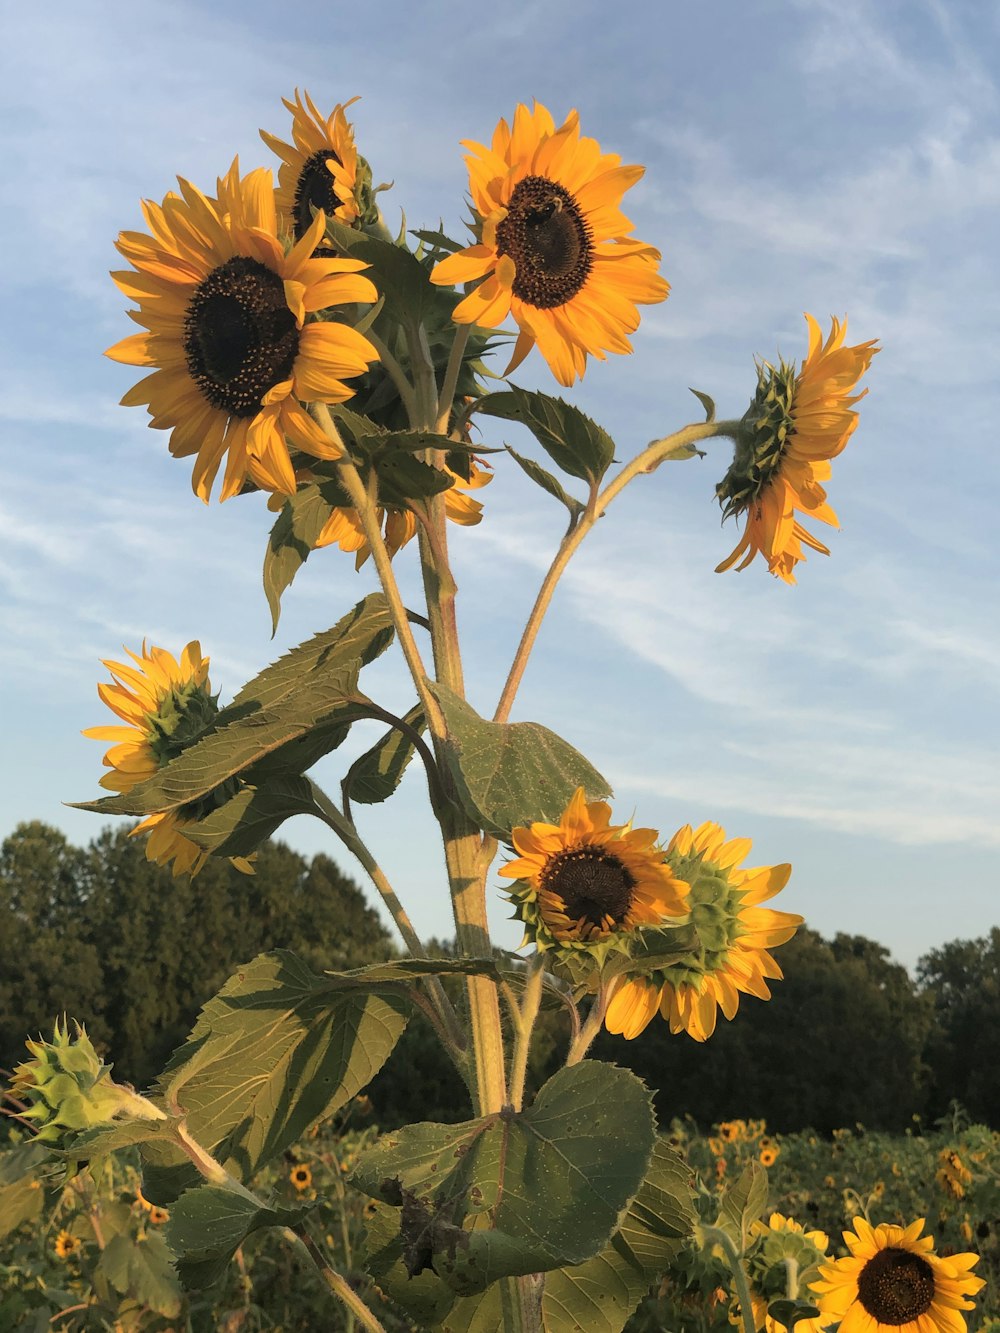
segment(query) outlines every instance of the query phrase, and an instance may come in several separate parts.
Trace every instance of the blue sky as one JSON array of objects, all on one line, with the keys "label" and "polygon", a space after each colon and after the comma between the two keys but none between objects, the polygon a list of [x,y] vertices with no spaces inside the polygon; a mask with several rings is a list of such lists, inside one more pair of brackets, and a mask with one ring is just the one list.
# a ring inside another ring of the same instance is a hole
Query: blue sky
[{"label": "blue sky", "polygon": [[[1000,191],[1000,10],[983,4],[929,0],[713,0],[616,11],[592,2],[505,5],[493,16],[454,4],[296,5],[292,23],[264,4],[106,3],[9,13],[5,46],[17,54],[0,88],[5,138],[0,386],[0,666],[5,732],[0,837],[24,819],[46,819],[81,843],[98,832],[97,818],[61,804],[97,793],[101,749],[79,731],[107,719],[95,691],[100,661],[146,638],[174,649],[199,636],[224,700],[277,653],[333,622],[374,585],[336,550],[314,557],[288,594],[274,642],[259,576],[269,517],[256,497],[203,507],[142,411],[115,405],[135,376],[100,353],[132,328],[108,274],[119,229],[140,226],[139,197],[161,198],[179,171],[207,188],[238,151],[244,169],[273,163],[256,130],[288,131],[281,97],[305,86],[324,108],[351,97],[359,147],[394,190],[383,201],[388,220],[460,229],[466,180],[459,139],[487,139],[497,118],[535,96],[559,117],[578,106],[584,132],[648,171],[625,201],[639,236],[662,249],[671,298],[645,315],[631,356],[593,364],[572,399],[611,430],[622,457],[698,415],[687,385],[713,393],[723,416],[740,416],[755,385],[754,356],[800,358],[806,343],[802,313],[850,315],[850,341],[881,338],[858,431],[835,465],[829,496],[844,525],[789,589],[756,564],[740,575],[712,573],[736,541],[736,528],[720,529],[713,491],[728,462],[728,445],[715,443],[707,459],[666,466],[629,489],[587,540],[544,628],[513,717],[544,722],[583,750],[615,786],[615,812],[664,831],[709,818],[754,841],[753,862],[792,861],[795,873],[779,904],[819,929],[869,934],[908,964],[942,941],[981,934],[997,922],[1000,810],[995,423],[1000,417],[995,331],[1000,285],[995,239]],[[506,466],[485,494],[486,522],[453,535],[471,701],[491,712],[533,593],[561,533],[562,510]],[[418,772],[389,805],[361,815],[361,826],[423,933],[450,934],[442,867]],[[401,711],[411,702],[403,671],[383,659],[368,682],[374,698]],[[304,853],[327,849],[351,869],[322,827],[300,818],[283,835]],[[378,734],[361,728],[355,743],[316,771],[333,789],[348,759]],[[555,387],[537,354],[517,376],[527,387]],[[517,941],[494,894],[500,942]],[[403,585],[415,589],[410,551],[398,561]]]}]

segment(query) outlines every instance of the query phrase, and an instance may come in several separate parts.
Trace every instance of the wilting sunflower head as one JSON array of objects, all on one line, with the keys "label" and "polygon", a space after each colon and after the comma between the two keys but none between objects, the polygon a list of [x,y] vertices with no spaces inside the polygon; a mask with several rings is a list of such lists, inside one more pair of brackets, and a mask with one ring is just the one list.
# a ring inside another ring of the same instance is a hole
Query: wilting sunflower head
[{"label": "wilting sunflower head", "polygon": [[[218,710],[217,697],[211,694],[208,657],[203,656],[198,640],[189,642],[178,659],[165,649],[143,643],[140,655],[125,648],[134,665],[105,660],[113,682],[97,684],[99,696],[126,725],[97,726],[83,730],[86,737],[114,742],[102,759],[109,771],[101,780],[101,786],[119,793],[129,792],[211,730]],[[146,858],[160,865],[172,864],[174,875],[199,872],[208,855],[182,832],[184,825],[208,810],[181,812],[172,810],[150,814],[132,830],[132,836],[147,832]],[[249,859],[235,856],[231,863],[246,873],[253,873]]]},{"label": "wilting sunflower head", "polygon": [[557,824],[538,822],[512,830],[512,843],[519,856],[502,867],[499,874],[516,881],[508,894],[525,929],[524,943],[533,943],[539,951],[552,950],[562,956],[587,955],[597,968],[611,950],[627,950],[627,933],[685,914],[688,886],[675,876],[656,847],[657,831],[610,824],[611,808],[605,801],[587,802],[582,788],[578,788]]},{"label": "wilting sunflower head", "polygon": [[986,1283],[970,1272],[980,1257],[971,1253],[942,1256],[935,1255],[932,1236],[921,1236],[925,1223],[922,1217],[905,1228],[890,1224],[871,1225],[860,1216],[854,1219],[854,1231],[842,1233],[850,1256],[822,1265],[819,1279],[810,1284],[821,1314],[839,1321],[839,1333],[879,1333],[883,1330],[904,1333],[964,1333],[966,1322],[960,1311],[973,1309],[975,1295]]},{"label": "wilting sunflower head", "polygon": [[536,102],[532,110],[519,104],[511,128],[504,119],[496,126],[490,147],[465,140],[476,243],[436,264],[431,280],[444,285],[481,281],[454,310],[455,321],[495,329],[511,314],[520,331],[508,373],[537,345],[559,383],[568,386],[584,374],[588,353],[604,360],[607,352],[631,352],[627,335],[639,327],[638,305],[663,301],[670,287],[658,273],[659,251],[628,237],[634,226],[619,209],[624,193],[642,177],[643,167],[622,164],[619,155],[603,153],[597,141],[580,135],[578,113],[573,110],[558,129],[549,111]]},{"label": "wilting sunflower head", "polygon": [[121,291],[140,306],[129,315],[148,331],[129,336],[106,352],[112,359],[151,370],[121,401],[126,405],[147,404],[153,427],[171,431],[170,452],[176,457],[196,456],[191,482],[197,496],[207,501],[224,455],[227,459],[220,498],[236,495],[248,480],[260,488],[292,496],[297,486],[289,447],[319,459],[337,459],[343,451],[320,429],[302,405],[309,402],[340,403],[353,395],[345,380],[361,374],[378,355],[372,344],[351,326],[314,316],[337,305],[374,301],[377,294],[360,261],[316,254],[325,223],[321,214],[287,253],[280,237],[271,172],[259,168],[241,179],[235,161],[211,200],[185,180],[159,206],[147,200],[143,208],[151,234],[123,232],[115,245],[134,270],[112,274]]},{"label": "wilting sunflower head", "polygon": [[296,90],[294,100],[282,99],[292,118],[292,144],[287,143],[264,130],[260,131],[261,138],[281,160],[276,197],[281,227],[300,241],[313,225],[314,209],[351,227],[372,220],[378,214],[373,201],[370,167],[356,151],[353,128],[346,118],[346,111],[358,98],[336,105],[328,116],[322,115],[307,91],[302,95]]},{"label": "wilting sunflower head", "polygon": [[740,992],[770,999],[766,978],[781,978],[781,970],[767,950],[788,940],[803,920],[800,916],[760,907],[786,885],[791,869],[789,865],[740,869],[739,864],[751,849],[750,839],[727,840],[720,825],[707,822],[694,831],[687,825],[675,834],[664,855],[674,875],[691,886],[687,907],[700,944],[697,950],[671,966],[642,975],[624,976],[615,982],[605,1021],[608,1030],[630,1039],[640,1034],[659,1010],[674,1032],[685,1031],[696,1040],[704,1041],[714,1032],[719,1008],[729,1020],[737,1013]]},{"label": "wilting sunflower head", "polygon": [[114,1083],[110,1075],[111,1066],[101,1062],[82,1024],[74,1023],[75,1033],[71,1037],[68,1023],[56,1021],[52,1042],[27,1040],[26,1045],[31,1058],[14,1068],[11,1093],[28,1105],[19,1115],[35,1126],[38,1141],[59,1143],[66,1135],[108,1122],[123,1114],[144,1115],[140,1105],[155,1115],[161,1114],[130,1090]]},{"label": "wilting sunflower head", "polygon": [[764,555],[771,573],[794,584],[794,565],[804,559],[803,545],[827,555],[830,551],[796,519],[796,512],[837,527],[838,521],[821,483],[830,478],[830,459],[842,452],[858,423],[858,413],[852,408],[868,390],[853,392],[878,349],[875,341],[844,347],[847,324],[834,318],[826,342],[815,319],[808,313],[809,351],[800,369],[781,359],[777,366],[765,361],[758,366],[758,388],[742,421],[732,464],[716,491],[725,518],[745,516],[746,524],[737,548],[717,568],[726,571],[742,557],[739,569],[747,567],[759,552]]}]

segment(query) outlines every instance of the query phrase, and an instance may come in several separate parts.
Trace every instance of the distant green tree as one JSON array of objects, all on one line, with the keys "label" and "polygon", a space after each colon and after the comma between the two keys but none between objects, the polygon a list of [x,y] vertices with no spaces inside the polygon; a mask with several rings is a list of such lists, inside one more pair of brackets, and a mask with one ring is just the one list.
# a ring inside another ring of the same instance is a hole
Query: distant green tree
[{"label": "distant green tree", "polygon": [[732,1023],[721,1018],[715,1033],[706,1043],[696,1043],[685,1034],[671,1035],[666,1023],[658,1017],[641,1036],[630,1043],[603,1033],[594,1054],[634,1069],[655,1091],[660,1118],[689,1113],[702,1125],[736,1117],[765,1118],[770,1128],[786,1133],[808,1126],[823,1131],[860,1122],[871,1128],[901,1129],[924,1107],[927,1074],[922,1059],[932,1008],[903,967],[892,961],[886,948],[863,937],[838,934],[832,942],[805,928],[777,952],[786,978],[774,984],[769,1003],[746,997]]},{"label": "distant green tree", "polygon": [[933,1004],[935,1020],[928,1037],[926,1058],[931,1070],[929,1114],[936,1117],[945,1114],[951,1101],[960,1101],[972,1119],[1000,1130],[1000,928],[994,927],[987,936],[969,940],[956,940],[928,953],[918,961],[917,974],[919,983]]},{"label": "distant green tree", "polygon": [[23,825],[3,843],[0,859],[0,1066],[19,1058],[26,1031],[49,1028],[57,1013],[83,1018],[96,1041],[104,1045],[120,1076],[142,1087],[150,1082],[189,1030],[200,1007],[241,963],[270,948],[290,948],[317,970],[353,967],[393,953],[390,936],[360,890],[327,856],[317,855],[309,863],[282,843],[268,843],[260,850],[254,876],[243,876],[226,862],[210,861],[197,877],[177,876],[146,861],[143,840],[129,837],[126,827],[103,831],[84,852],[71,847],[60,832],[41,824]]}]

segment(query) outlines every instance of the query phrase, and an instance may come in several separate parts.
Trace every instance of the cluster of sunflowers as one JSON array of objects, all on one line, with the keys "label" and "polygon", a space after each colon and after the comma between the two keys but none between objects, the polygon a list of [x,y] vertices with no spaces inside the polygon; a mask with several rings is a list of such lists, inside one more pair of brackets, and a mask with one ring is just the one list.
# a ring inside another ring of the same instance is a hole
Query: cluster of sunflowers
[{"label": "cluster of sunflowers", "polygon": [[[556,580],[578,543],[626,483],[697,440],[723,436],[734,441],[733,461],[715,491],[724,515],[742,524],[738,542],[717,569],[746,568],[760,553],[772,574],[790,584],[807,549],[829,554],[804,521],[837,525],[823,485],[857,425],[858,385],[878,347],[846,344],[846,322],[834,318],[827,336],[808,314],[808,351],[801,364],[761,362],[751,404],[738,420],[719,422],[706,394],[707,422],[652,443],[601,492],[615,446],[600,433],[601,467],[573,455],[564,402],[539,394],[487,394],[480,376],[509,319],[518,328],[504,374],[511,375],[536,346],[558,384],[570,388],[594,359],[629,352],[640,309],[668,297],[657,249],[635,238],[622,199],[644,173],[582,134],[575,110],[560,124],[538,103],[498,123],[489,144],[467,141],[472,242],[459,245],[441,232],[390,235],[344,104],[325,116],[308,95],[295,94],[289,141],[261,131],[280,161],[277,189],[266,167],[242,174],[236,160],[208,194],[185,179],[161,201],[143,204],[147,232],[124,232],[116,243],[129,268],[113,275],[141,331],[119,341],[107,355],[148,372],[122,402],[145,407],[176,458],[193,458],[193,492],[204,501],[264,492],[278,517],[270,549],[294,549],[295,559],[331,544],[375,565],[422,709],[408,720],[380,712],[424,759],[445,841],[460,949],[468,957],[489,952],[484,898],[471,907],[470,874],[486,875],[500,835],[472,799],[456,822],[462,791],[441,686],[465,706],[444,521],[476,525],[484,508],[471,494],[492,479],[470,439],[473,414],[520,419],[568,475],[589,484],[587,503],[568,497],[555,477],[513,454],[530,477],[570,509],[570,528],[530,618],[493,723],[501,729]],[[744,867],[752,844],[709,821],[662,838],[657,830],[612,822],[611,805],[566,781],[556,805],[540,802],[501,827],[514,856],[499,871],[533,953],[521,999],[504,983],[518,1035],[507,1084],[497,983],[480,975],[468,980],[470,1059],[450,1034],[458,1020],[440,985],[425,992],[443,1041],[466,1065],[478,1115],[522,1112],[527,1051],[545,974],[575,1013],[569,1072],[601,1027],[633,1040],[660,1014],[672,1030],[704,1043],[747,995],[766,999],[781,970],[769,950],[789,940],[803,918],[765,906],[788,882],[790,866]],[[807,1276],[819,1310],[808,1333],[840,1323],[845,1333],[959,1333],[981,1280],[970,1275],[975,1255],[937,1256],[920,1220],[907,1228],[856,1221],[845,1259],[826,1260],[827,1238],[777,1214],[755,1225],[740,1313],[745,1328],[782,1329],[767,1303],[797,1293],[788,1274]],[[104,788],[133,794],[221,726],[201,645],[192,640],[178,656],[145,644],[129,663],[106,661],[113,680],[98,691],[120,721],[85,733],[106,743]],[[243,789],[235,775],[189,803],[143,812],[149,858],[194,875],[209,853],[185,832]],[[418,536],[432,640],[435,676],[425,670],[394,580],[392,559]],[[343,812],[324,799],[325,818],[366,865],[409,943],[413,928],[356,833],[345,784]],[[731,1121],[719,1127],[717,1163],[735,1143],[769,1166],[781,1150],[762,1125]],[[286,1179],[290,1192],[307,1197],[314,1187],[309,1161],[293,1160]],[[513,1267],[526,1308],[540,1298],[529,1269]],[[19,1076],[42,1108],[47,1085],[34,1066]],[[396,1183],[405,1225],[425,1207]],[[433,1264],[407,1250],[408,1278]],[[577,412],[576,426],[592,443],[600,429]],[[230,857],[239,870],[254,872],[250,853]],[[582,1030],[576,1005],[595,996]],[[517,1327],[540,1327],[538,1308]],[[97,1069],[92,1084],[110,1095]]]}]

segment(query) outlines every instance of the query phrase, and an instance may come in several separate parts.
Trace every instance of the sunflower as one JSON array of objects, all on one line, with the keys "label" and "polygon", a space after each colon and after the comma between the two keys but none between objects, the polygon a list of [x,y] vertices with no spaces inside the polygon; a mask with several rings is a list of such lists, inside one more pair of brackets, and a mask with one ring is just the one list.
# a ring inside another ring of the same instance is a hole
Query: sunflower
[{"label": "sunflower", "polygon": [[303,1192],[309,1189],[312,1183],[312,1178],[311,1171],[308,1165],[302,1164],[296,1164],[290,1169],[289,1178],[291,1183],[296,1191]]},{"label": "sunflower", "polygon": [[746,525],[737,546],[715,572],[727,571],[741,556],[740,571],[751,563],[758,552],[764,555],[771,573],[794,585],[794,564],[804,559],[803,545],[826,555],[830,551],[797,520],[796,512],[837,527],[837,515],[826,502],[826,493],[821,484],[831,476],[830,459],[841,453],[858,423],[858,413],[850,409],[868,392],[852,393],[878,349],[876,341],[845,347],[847,323],[834,318],[825,344],[818,322],[808,313],[809,353],[799,370],[782,359],[777,367],[764,361],[759,367],[757,391],[744,417],[732,464],[716,491],[725,517],[746,515]]},{"label": "sunflower", "polygon": [[769,1143],[764,1143],[760,1146],[759,1153],[759,1159],[763,1167],[768,1168],[774,1165],[780,1153],[780,1149],[777,1144]]},{"label": "sunflower", "polygon": [[[775,1211],[766,1222],[759,1220],[753,1223],[747,1269],[751,1292],[751,1303],[755,1328],[768,1333],[785,1333],[785,1325],[767,1313],[771,1301],[786,1297],[788,1289],[789,1260],[793,1260],[798,1278],[808,1280],[825,1257],[829,1238],[819,1230],[805,1231],[801,1224]],[[833,1320],[822,1316],[797,1321],[794,1328],[802,1333],[821,1333]],[[729,1310],[729,1321],[734,1324],[741,1323],[738,1303],[733,1303]]]},{"label": "sunflower", "polygon": [[692,922],[699,934],[700,950],[677,963],[647,975],[620,977],[615,982],[605,1021],[608,1030],[630,1039],[642,1032],[659,1010],[674,1032],[687,1031],[695,1040],[704,1041],[714,1032],[719,1008],[727,1019],[735,1017],[741,992],[770,999],[766,978],[781,978],[782,972],[767,950],[788,940],[804,918],[759,906],[782,889],[790,876],[790,865],[741,869],[737,867],[752,847],[749,838],[727,841],[720,825],[708,821],[694,831],[687,825],[675,834],[664,855],[675,876],[691,885],[689,901]]},{"label": "sunflower", "polygon": [[642,166],[623,165],[618,154],[604,154],[596,140],[580,136],[578,112],[572,111],[558,130],[549,111],[536,102],[532,110],[519,104],[511,128],[501,119],[489,146],[466,140],[476,243],[437,263],[431,281],[445,285],[483,280],[455,307],[455,322],[496,328],[511,314],[520,329],[508,375],[537,344],[558,382],[568,387],[584,373],[588,353],[604,360],[606,352],[626,353],[632,351],[627,335],[639,327],[638,305],[664,301],[670,286],[658,273],[659,251],[628,236],[634,226],[619,209],[624,193],[644,175]]},{"label": "sunflower", "polygon": [[[474,526],[481,521],[483,505],[465,492],[478,489],[492,482],[492,473],[472,463],[468,480],[444,467],[455,479],[452,487],[443,493],[445,514],[449,520],[463,526]],[[344,552],[356,552],[356,566],[360,569],[371,553],[359,515],[353,507],[334,509],[316,541],[316,548],[335,544]],[[417,519],[413,511],[378,508],[377,512],[389,555],[393,556],[416,535]]]},{"label": "sunflower", "polygon": [[56,1256],[60,1259],[65,1260],[77,1254],[83,1246],[81,1240],[63,1228],[58,1233],[53,1246]]},{"label": "sunflower", "polygon": [[973,1179],[972,1174],[965,1165],[957,1151],[950,1149],[943,1149],[938,1156],[939,1166],[934,1177],[942,1189],[956,1199],[964,1197],[966,1187]]},{"label": "sunflower", "polygon": [[971,1252],[943,1257],[934,1253],[932,1236],[920,1236],[926,1222],[922,1217],[905,1228],[891,1224],[872,1226],[860,1216],[853,1220],[854,1230],[842,1233],[851,1255],[821,1266],[820,1279],[810,1285],[822,1314],[839,1321],[839,1333],[879,1333],[890,1330],[894,1333],[964,1333],[967,1324],[960,1311],[973,1309],[972,1298],[986,1283],[969,1272],[980,1258]]},{"label": "sunflower", "polygon": [[557,825],[539,822],[512,830],[512,843],[519,856],[501,868],[500,875],[517,881],[510,891],[516,915],[526,926],[525,942],[533,941],[538,950],[584,951],[596,957],[603,956],[621,935],[641,926],[660,924],[666,917],[685,915],[688,885],[676,878],[656,847],[657,831],[610,824],[611,808],[605,801],[586,802],[584,790],[578,787]]},{"label": "sunflower", "polygon": [[360,217],[358,157],[352,128],[344,112],[358,99],[354,98],[343,105],[337,104],[329,116],[323,117],[307,91],[302,98],[296,89],[294,101],[281,99],[292,116],[292,145],[263,130],[259,131],[261,138],[282,161],[278,174],[276,204],[282,220],[300,241],[313,225],[313,208],[350,226]]},{"label": "sunflower", "polygon": [[[103,757],[103,764],[111,770],[100,779],[100,786],[118,793],[128,793],[202,736],[211,726],[218,709],[217,698],[212,695],[208,675],[209,659],[203,656],[198,641],[189,642],[178,659],[161,647],[142,645],[141,655],[126,649],[135,666],[104,659],[103,665],[112,673],[112,683],[98,683],[98,695],[125,724],[87,728],[82,734],[93,739],[115,742]],[[185,819],[175,811],[151,813],[132,830],[130,837],[148,831],[146,858],[160,865],[172,864],[174,876],[184,873],[197,874],[209,855],[183,834]],[[247,874],[253,871],[247,858],[233,857],[232,863]]]},{"label": "sunflower", "polygon": [[261,168],[240,179],[235,161],[213,201],[179,177],[181,195],[168,194],[161,207],[147,200],[143,210],[152,234],[122,232],[115,246],[134,268],[111,275],[124,294],[140,304],[130,316],[147,330],[123,339],[105,353],[114,360],[153,369],[121,399],[124,405],[148,405],[152,427],[171,430],[170,451],[176,457],[196,456],[192,477],[194,493],[207,502],[224,454],[228,455],[220,497],[224,500],[239,492],[248,479],[260,488],[292,496],[296,482],[288,445],[320,459],[336,459],[341,453],[304,410],[302,402],[338,403],[350,398],[353,391],[342,380],[362,373],[378,355],[373,345],[352,327],[307,316],[340,304],[376,300],[375,287],[358,271],[367,266],[357,260],[315,256],[325,223],[320,214],[287,255],[279,238],[271,173]]}]

